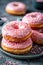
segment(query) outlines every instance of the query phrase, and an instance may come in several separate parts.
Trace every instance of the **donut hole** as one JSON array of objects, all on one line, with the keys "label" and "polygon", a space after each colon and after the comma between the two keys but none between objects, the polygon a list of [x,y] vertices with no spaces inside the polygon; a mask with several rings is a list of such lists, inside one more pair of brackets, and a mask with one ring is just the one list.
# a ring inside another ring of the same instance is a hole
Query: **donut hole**
[{"label": "donut hole", "polygon": [[14,24],[13,27],[15,29],[19,29],[18,25],[16,24]]},{"label": "donut hole", "polygon": [[15,4],[12,5],[15,6],[15,7],[19,5],[15,3]]}]

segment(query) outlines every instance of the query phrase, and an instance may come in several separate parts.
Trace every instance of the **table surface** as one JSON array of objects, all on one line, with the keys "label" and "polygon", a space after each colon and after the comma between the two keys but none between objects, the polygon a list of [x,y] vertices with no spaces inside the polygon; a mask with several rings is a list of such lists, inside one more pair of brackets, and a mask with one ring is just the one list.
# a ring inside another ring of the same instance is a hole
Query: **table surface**
[{"label": "table surface", "polygon": [[[23,60],[19,60],[11,57],[4,54],[0,51],[0,65],[43,65],[43,57],[41,57],[33,59]],[[5,17],[9,20],[8,21],[16,20],[18,18],[22,18],[24,16],[16,16],[10,15],[5,12],[5,7],[7,4],[8,3],[14,1],[19,1],[24,2],[27,6],[28,12],[32,12],[28,9],[31,7],[32,2],[30,1],[29,3],[29,0],[0,0],[0,17]],[[5,58],[3,62],[1,58],[2,57],[4,57]],[[36,10],[36,9],[33,11],[38,11],[40,10]],[[35,9],[33,7],[31,8]]]}]

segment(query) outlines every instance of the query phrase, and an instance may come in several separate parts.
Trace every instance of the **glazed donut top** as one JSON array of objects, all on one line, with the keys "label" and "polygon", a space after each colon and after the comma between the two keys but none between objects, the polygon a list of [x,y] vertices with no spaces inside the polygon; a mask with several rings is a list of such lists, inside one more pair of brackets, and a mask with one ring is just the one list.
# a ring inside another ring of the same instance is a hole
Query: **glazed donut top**
[{"label": "glazed donut top", "polygon": [[39,12],[31,12],[33,13],[25,14],[27,15],[23,17],[22,21],[30,24],[32,23],[33,24],[41,24],[42,23],[43,25],[43,14]]},{"label": "glazed donut top", "polygon": [[13,10],[18,12],[21,11],[21,12],[25,10],[26,10],[26,5],[24,3],[20,2],[13,2],[9,3],[6,7],[8,9]]},{"label": "glazed donut top", "polygon": [[30,38],[28,39],[24,42],[20,43],[10,42],[7,40],[6,41],[3,37],[2,44],[3,45],[5,45],[7,47],[17,49],[22,49],[27,48],[27,47],[32,45],[32,42]]},{"label": "glazed donut top", "polygon": [[28,25],[28,24],[25,23],[20,21],[21,22],[15,21],[11,21],[13,22],[8,22],[7,24],[3,26],[2,30],[2,34],[3,36],[8,35],[18,38],[21,38],[31,33],[31,29]]}]

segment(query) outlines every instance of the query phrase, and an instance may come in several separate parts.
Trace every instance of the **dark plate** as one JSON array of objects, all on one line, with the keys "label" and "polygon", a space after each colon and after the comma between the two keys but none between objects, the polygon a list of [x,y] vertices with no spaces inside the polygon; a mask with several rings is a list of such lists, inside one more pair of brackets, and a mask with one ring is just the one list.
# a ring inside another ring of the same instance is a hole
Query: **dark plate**
[{"label": "dark plate", "polygon": [[[14,58],[22,59],[35,58],[39,57],[43,55],[43,45],[38,45],[34,43],[33,42],[33,46],[31,50],[28,54],[20,55],[10,54],[12,53],[7,52],[1,48],[1,43],[0,45],[0,51],[1,51],[6,54]],[[0,42],[1,42],[2,36],[0,33]],[[20,21],[22,19],[20,18],[16,19]],[[1,31],[1,27],[0,29]]]},{"label": "dark plate", "polygon": [[18,55],[12,54],[3,50],[1,47],[0,50],[1,51],[6,54],[14,58],[23,59],[29,59],[36,58],[42,56],[43,56],[43,54],[41,54],[31,55],[25,54],[27,55]]},{"label": "dark plate", "polygon": [[[31,51],[27,54],[22,55],[18,55],[12,54],[8,52],[7,52],[1,48],[1,44],[0,47],[0,51],[1,51],[7,55],[8,55],[14,58],[22,59],[26,59],[30,58],[28,59],[36,58],[42,56],[43,56],[43,46],[42,46],[35,44],[34,44]],[[0,43],[2,38],[0,35],[1,39],[0,37]]]}]

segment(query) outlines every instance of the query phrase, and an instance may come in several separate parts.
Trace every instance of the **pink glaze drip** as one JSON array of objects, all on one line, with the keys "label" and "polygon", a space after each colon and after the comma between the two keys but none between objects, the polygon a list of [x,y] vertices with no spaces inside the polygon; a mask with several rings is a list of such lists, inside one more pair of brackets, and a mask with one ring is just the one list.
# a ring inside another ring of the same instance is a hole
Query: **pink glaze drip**
[{"label": "pink glaze drip", "polygon": [[39,12],[31,12],[33,13],[29,13],[24,16],[22,20],[23,22],[31,24],[38,24],[42,23],[43,25],[43,14]]},{"label": "pink glaze drip", "polygon": [[26,11],[26,5],[24,3],[18,2],[13,2],[9,3],[6,7],[6,9],[10,10],[8,9],[13,10],[17,12],[21,12],[19,11],[23,12],[21,11]]},{"label": "pink glaze drip", "polygon": [[30,34],[31,30],[29,26],[27,26],[29,25],[23,22],[13,21],[12,22],[8,22],[7,24],[3,26],[2,31],[2,35],[4,36],[5,35],[9,35],[14,37],[21,38],[29,34]]},{"label": "pink glaze drip", "polygon": [[3,45],[10,48],[19,49],[25,48],[32,45],[32,40],[30,38],[28,39],[24,42],[20,43],[10,42],[7,40],[6,41],[3,37],[2,41],[2,45]]}]

